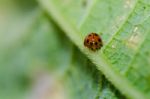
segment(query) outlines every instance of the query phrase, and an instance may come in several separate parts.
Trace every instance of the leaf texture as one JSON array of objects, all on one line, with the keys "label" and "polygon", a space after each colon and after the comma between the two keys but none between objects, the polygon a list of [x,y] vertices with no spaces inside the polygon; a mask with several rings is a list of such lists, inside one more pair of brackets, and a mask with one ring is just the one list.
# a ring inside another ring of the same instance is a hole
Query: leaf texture
[{"label": "leaf texture", "polygon": [[[76,25],[76,23],[69,20],[75,20],[68,12],[64,13],[62,6],[57,6],[57,2],[63,3],[59,1],[56,2],[52,0],[39,1],[43,6],[58,24],[66,33],[70,38],[81,50],[84,53],[91,59],[94,64],[96,64],[97,68],[102,71],[109,80],[124,94],[131,98],[136,99],[149,99],[149,67],[148,50],[145,50],[148,46],[146,42],[148,42],[149,36],[149,27],[148,29],[150,11],[149,6],[150,1],[144,0],[119,0],[115,2],[112,0],[104,0],[106,1],[101,0],[93,1],[93,3],[87,7],[88,11],[85,10],[86,13],[80,24]],[[90,32],[99,32],[97,33],[103,32],[102,38],[103,38],[105,45],[103,49],[97,53],[93,53],[85,49],[82,44],[85,36]],[[74,8],[73,11],[80,16],[79,12],[74,11]],[[72,8],[70,7],[69,11]]]}]

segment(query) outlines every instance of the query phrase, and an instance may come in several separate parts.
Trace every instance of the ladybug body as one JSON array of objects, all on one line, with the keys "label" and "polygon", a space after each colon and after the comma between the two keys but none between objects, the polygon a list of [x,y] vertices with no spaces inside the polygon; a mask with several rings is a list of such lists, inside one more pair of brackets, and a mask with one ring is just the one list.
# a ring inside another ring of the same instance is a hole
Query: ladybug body
[{"label": "ladybug body", "polygon": [[91,33],[87,35],[84,40],[84,46],[88,48],[93,51],[98,51],[96,50],[102,49],[100,48],[104,45],[103,44],[101,37],[97,34],[95,33]]}]

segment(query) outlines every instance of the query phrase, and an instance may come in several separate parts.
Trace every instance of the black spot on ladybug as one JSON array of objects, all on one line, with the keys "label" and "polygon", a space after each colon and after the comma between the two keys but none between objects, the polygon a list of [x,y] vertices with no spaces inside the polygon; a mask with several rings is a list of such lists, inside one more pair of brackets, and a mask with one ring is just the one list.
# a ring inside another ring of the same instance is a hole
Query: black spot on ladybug
[{"label": "black spot on ladybug", "polygon": [[101,40],[99,37],[98,39],[99,43]]},{"label": "black spot on ladybug", "polygon": [[96,45],[99,43],[95,42],[95,46]]},{"label": "black spot on ladybug", "polygon": [[87,43],[89,43],[89,40],[87,38]]}]

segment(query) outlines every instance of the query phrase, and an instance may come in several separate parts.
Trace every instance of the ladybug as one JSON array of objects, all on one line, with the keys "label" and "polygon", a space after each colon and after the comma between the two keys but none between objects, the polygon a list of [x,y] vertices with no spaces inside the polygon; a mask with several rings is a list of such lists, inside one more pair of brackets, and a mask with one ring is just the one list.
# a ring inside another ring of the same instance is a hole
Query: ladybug
[{"label": "ladybug", "polygon": [[102,49],[100,48],[104,45],[103,44],[101,37],[96,33],[91,33],[87,35],[84,40],[84,46],[88,48],[93,51],[98,51],[96,50]]}]

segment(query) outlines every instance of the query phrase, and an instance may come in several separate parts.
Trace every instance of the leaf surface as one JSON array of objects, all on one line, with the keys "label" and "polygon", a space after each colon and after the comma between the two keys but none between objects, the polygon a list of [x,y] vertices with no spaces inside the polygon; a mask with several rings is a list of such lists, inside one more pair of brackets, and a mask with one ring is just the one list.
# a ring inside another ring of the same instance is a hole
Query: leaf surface
[{"label": "leaf surface", "polygon": [[[81,23],[77,24],[71,20],[75,20],[68,12],[64,13],[62,6],[57,6],[58,2],[62,3],[61,1],[57,1],[57,3],[53,0],[45,0],[40,2],[48,12],[58,24],[65,32],[70,39],[79,47],[81,51],[87,55],[97,67],[100,71],[101,70],[108,79],[124,94],[131,98],[136,99],[149,99],[149,66],[150,68],[149,59],[149,51],[145,49],[149,46],[144,44],[149,44],[149,33],[150,31],[148,26],[149,24],[150,8],[149,6],[150,2],[147,0],[119,0],[116,3],[112,0],[94,0],[90,8],[86,11],[85,9],[85,17],[80,19]],[[84,38],[89,32],[96,32],[98,33],[103,32],[102,38],[104,42],[104,46],[101,51],[94,53],[88,50],[83,46],[83,42]],[[79,12],[73,10],[74,14],[78,14],[80,16]],[[72,8],[70,7],[69,11]]]}]

